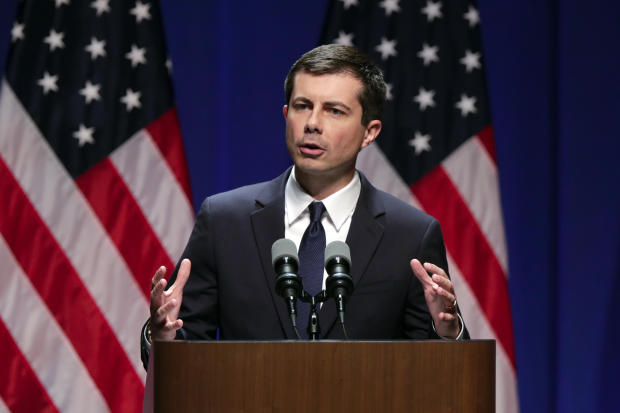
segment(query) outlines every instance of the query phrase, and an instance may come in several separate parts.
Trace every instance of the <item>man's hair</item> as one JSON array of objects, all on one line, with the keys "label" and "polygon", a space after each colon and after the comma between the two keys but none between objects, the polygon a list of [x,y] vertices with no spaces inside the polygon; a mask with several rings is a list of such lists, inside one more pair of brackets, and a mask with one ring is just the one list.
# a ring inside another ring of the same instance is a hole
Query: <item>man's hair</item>
[{"label": "man's hair", "polygon": [[386,86],[382,72],[376,65],[369,56],[350,46],[331,44],[317,47],[306,53],[293,64],[285,80],[284,86],[285,90],[286,103],[289,103],[294,85],[295,77],[298,72],[304,72],[314,75],[319,75],[341,73],[348,73],[360,80],[363,86],[358,98],[362,108],[362,125],[366,125],[372,120],[381,118],[386,92]]}]

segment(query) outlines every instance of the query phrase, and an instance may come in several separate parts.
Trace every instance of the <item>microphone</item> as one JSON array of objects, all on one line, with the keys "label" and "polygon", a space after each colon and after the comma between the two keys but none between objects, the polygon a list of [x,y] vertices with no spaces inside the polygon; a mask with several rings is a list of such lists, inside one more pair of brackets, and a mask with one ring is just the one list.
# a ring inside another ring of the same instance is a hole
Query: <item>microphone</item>
[{"label": "microphone", "polygon": [[353,281],[350,275],[351,261],[350,250],[348,245],[341,241],[333,241],[325,248],[325,266],[328,276],[326,280],[326,291],[328,296],[335,299],[340,322],[342,326],[345,339],[348,339],[344,324],[345,303],[354,290]]},{"label": "microphone", "polygon": [[296,314],[297,316],[296,304],[297,298],[302,294],[302,287],[301,280],[298,274],[299,263],[296,245],[290,239],[282,238],[273,243],[271,251],[272,257],[272,264],[276,274],[275,288],[277,293],[285,299],[293,327],[298,338],[299,336],[296,325]]}]

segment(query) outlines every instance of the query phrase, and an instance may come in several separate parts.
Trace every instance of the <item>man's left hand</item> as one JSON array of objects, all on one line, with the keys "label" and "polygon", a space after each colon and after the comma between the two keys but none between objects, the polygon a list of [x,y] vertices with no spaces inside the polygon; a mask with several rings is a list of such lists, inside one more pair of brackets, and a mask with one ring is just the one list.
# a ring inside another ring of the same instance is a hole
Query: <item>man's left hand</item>
[{"label": "man's left hand", "polygon": [[[456,306],[456,298],[452,282],[442,268],[430,263],[424,263],[424,267],[418,259],[412,259],[410,264],[414,274],[420,281],[423,287],[425,299],[435,326],[436,332],[441,336],[447,338],[454,338],[458,337],[460,330]],[[432,277],[428,276],[431,272]]]}]

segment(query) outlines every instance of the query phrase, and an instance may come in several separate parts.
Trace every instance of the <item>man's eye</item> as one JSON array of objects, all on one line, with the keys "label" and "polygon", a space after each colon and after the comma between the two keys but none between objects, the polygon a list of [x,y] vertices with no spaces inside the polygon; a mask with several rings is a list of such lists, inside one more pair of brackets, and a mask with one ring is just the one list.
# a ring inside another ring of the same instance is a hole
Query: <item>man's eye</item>
[{"label": "man's eye", "polygon": [[295,108],[298,110],[304,110],[308,108],[308,105],[303,103],[297,103],[299,104],[295,104]]},{"label": "man's eye", "polygon": [[344,112],[338,109],[334,108],[330,108],[329,111],[331,114],[336,115],[340,115],[344,114]]}]

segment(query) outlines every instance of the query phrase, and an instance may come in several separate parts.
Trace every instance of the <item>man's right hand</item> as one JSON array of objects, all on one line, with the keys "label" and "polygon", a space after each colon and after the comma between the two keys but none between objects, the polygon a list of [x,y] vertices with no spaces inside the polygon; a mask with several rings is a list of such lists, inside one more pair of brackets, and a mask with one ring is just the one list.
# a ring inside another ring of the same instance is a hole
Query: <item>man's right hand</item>
[{"label": "man's right hand", "polygon": [[189,276],[191,268],[191,263],[189,259],[183,259],[178,272],[176,280],[172,286],[166,290],[167,281],[163,278],[167,269],[163,266],[158,269],[153,277],[150,301],[150,310],[151,338],[161,340],[174,340],[177,330],[183,326],[183,321],[177,318],[182,300],[182,295],[184,286]]}]

